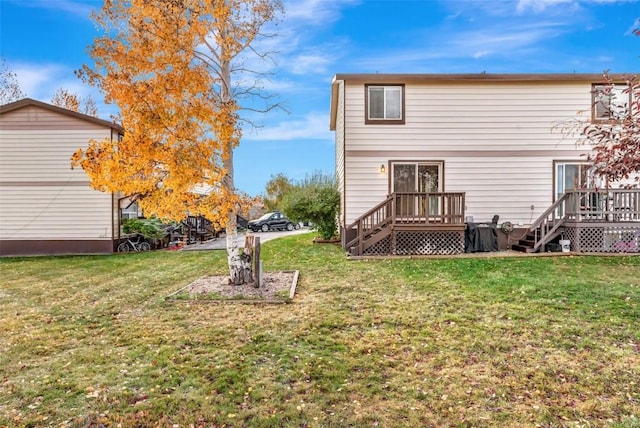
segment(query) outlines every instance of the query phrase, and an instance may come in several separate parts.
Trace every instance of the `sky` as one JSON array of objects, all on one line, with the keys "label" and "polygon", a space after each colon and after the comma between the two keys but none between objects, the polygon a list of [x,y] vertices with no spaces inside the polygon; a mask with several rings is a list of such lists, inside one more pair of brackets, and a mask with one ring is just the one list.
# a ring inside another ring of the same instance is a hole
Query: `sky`
[{"label": "sky", "polygon": [[[264,194],[266,182],[280,172],[295,181],[315,172],[333,174],[335,168],[334,135],[329,129],[330,90],[332,77],[338,73],[598,73],[608,70],[617,73],[640,73],[640,37],[633,36],[633,30],[640,27],[640,0],[284,0],[285,13],[276,27],[277,37],[259,42],[256,46],[265,51],[274,52],[269,62],[250,62],[270,77],[262,83],[267,94],[273,95],[284,108],[264,115],[246,112],[246,118],[258,126],[244,129],[242,140],[234,155],[236,187],[250,195]],[[100,93],[78,80],[73,73],[84,64],[92,64],[87,50],[98,33],[89,15],[103,4],[98,0],[0,0],[0,53],[9,69],[17,74],[21,89],[29,97],[48,103],[57,89],[64,88],[82,97],[90,94],[97,103],[100,117],[107,119],[116,111],[115,106],[104,104]]]}]

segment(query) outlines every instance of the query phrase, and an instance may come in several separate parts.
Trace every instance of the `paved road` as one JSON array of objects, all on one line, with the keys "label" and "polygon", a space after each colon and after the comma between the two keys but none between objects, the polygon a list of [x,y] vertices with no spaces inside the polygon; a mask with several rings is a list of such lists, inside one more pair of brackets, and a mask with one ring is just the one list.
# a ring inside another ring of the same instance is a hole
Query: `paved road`
[{"label": "paved road", "polygon": [[[214,250],[226,250],[226,237],[224,235],[216,239],[203,243],[189,245],[184,247],[183,251]],[[267,241],[281,237],[305,233],[310,232],[307,227],[300,228],[302,229],[291,231],[281,231],[259,232],[247,232],[254,236],[260,237],[260,242],[263,243]],[[238,235],[237,242],[239,246],[244,246],[245,232],[239,232]]]}]

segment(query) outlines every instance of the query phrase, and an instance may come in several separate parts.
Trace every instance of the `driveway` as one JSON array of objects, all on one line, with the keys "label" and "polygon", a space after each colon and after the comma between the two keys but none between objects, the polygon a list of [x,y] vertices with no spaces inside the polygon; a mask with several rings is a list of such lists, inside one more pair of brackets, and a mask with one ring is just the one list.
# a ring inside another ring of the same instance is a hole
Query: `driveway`
[{"label": "driveway", "polygon": [[[215,250],[226,250],[226,236],[222,234],[219,238],[202,243],[199,243],[185,246],[181,251]],[[286,236],[301,234],[310,232],[309,227],[303,227],[298,230],[288,231],[251,232],[246,232],[253,236],[259,237],[261,243],[274,239]],[[239,246],[244,246],[245,232],[239,232],[238,235],[237,242]]]}]

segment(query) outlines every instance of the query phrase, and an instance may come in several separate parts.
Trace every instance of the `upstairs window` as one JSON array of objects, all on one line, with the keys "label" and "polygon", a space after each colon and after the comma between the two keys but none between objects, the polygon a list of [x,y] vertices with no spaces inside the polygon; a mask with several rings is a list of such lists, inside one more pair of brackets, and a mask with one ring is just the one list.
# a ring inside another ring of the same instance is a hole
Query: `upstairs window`
[{"label": "upstairs window", "polygon": [[365,124],[404,124],[404,85],[365,85],[365,107],[366,105],[365,120]]},{"label": "upstairs window", "polygon": [[617,84],[612,85],[600,84],[595,84],[592,89],[592,118],[593,122],[614,122],[621,121],[629,112],[631,101],[631,94],[627,85]]}]

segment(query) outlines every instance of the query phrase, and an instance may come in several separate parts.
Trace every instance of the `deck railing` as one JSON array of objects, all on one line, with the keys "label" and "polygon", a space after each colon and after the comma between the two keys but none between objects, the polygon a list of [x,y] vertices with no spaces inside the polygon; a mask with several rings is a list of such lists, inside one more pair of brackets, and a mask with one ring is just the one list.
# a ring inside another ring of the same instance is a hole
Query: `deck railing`
[{"label": "deck railing", "polygon": [[464,211],[465,193],[418,193],[400,192],[391,194],[393,199],[392,208],[394,209],[392,217],[395,223],[438,224],[462,224],[465,222]]},{"label": "deck railing", "polygon": [[564,218],[568,220],[583,221],[629,222],[640,221],[640,189],[598,189],[583,189],[567,192],[568,198]]},{"label": "deck railing", "polygon": [[384,230],[388,230],[397,225],[424,227],[445,227],[449,225],[463,225],[465,221],[464,211],[465,203],[465,194],[444,192],[432,193],[406,192],[391,193],[384,201],[377,205],[350,224],[346,229],[356,231],[354,238],[345,245],[346,249],[355,248],[358,255],[363,253],[369,239],[377,235]]},{"label": "deck railing", "polygon": [[558,229],[568,221],[577,222],[612,222],[616,223],[635,222],[640,222],[640,189],[582,189],[566,192],[533,223],[529,229],[534,236],[534,252],[538,250],[557,234]]}]

